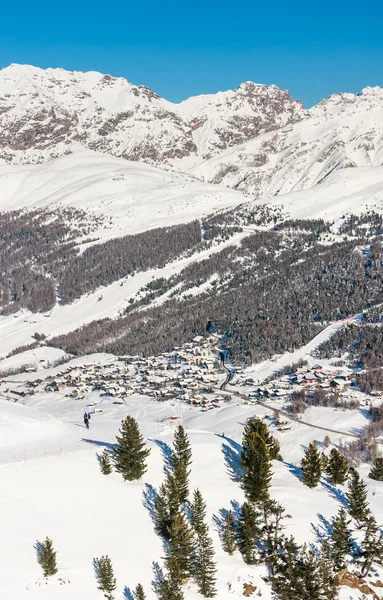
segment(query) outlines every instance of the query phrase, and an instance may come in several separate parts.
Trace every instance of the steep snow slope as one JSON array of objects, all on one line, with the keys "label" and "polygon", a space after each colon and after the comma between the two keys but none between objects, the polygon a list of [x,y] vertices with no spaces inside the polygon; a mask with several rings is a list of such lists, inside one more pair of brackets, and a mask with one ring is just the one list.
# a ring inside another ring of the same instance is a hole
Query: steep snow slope
[{"label": "steep snow slope", "polygon": [[201,158],[253,137],[258,134],[304,118],[308,115],[300,103],[293,101],[289,93],[276,87],[246,83],[236,90],[192,98],[180,104],[174,104],[162,98],[145,86],[135,86],[123,78],[117,78],[94,72],[69,72],[62,69],[42,69],[26,65],[12,65],[0,71],[0,158],[9,162],[39,162],[71,151],[75,141],[89,148],[135,160],[140,160],[154,164],[172,164],[180,161],[190,166]]},{"label": "steep snow slope", "polygon": [[365,88],[359,95],[343,94],[331,97],[309,111],[311,118],[263,135],[230,149],[211,159],[201,163],[189,171],[204,180],[225,185],[252,193],[259,197],[267,195],[273,196],[311,187],[324,180],[332,171],[354,166],[367,167],[382,165],[383,159],[383,88]]}]

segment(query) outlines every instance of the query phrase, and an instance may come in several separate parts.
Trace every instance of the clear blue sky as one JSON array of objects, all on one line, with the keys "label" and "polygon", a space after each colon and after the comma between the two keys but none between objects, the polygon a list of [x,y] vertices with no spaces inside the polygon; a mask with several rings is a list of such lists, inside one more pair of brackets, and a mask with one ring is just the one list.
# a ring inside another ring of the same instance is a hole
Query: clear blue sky
[{"label": "clear blue sky", "polygon": [[3,0],[0,11],[0,67],[16,62],[78,70],[96,70],[127,78],[134,83],[147,85],[170,100],[179,101],[191,95],[233,88],[247,80],[276,85],[290,90],[293,96],[310,106],[331,93],[342,91],[358,92],[366,85],[383,85],[383,2],[378,0],[312,0],[306,3],[299,0],[203,0],[133,0],[103,2],[84,0],[17,0]]}]

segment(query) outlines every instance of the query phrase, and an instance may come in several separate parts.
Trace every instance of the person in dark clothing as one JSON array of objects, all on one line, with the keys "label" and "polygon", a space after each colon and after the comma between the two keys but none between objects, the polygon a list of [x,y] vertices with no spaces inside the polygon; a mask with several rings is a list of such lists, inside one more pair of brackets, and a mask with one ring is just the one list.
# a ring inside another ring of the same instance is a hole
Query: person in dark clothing
[{"label": "person in dark clothing", "polygon": [[89,416],[87,412],[85,412],[84,415],[84,423],[87,429],[89,429]]}]

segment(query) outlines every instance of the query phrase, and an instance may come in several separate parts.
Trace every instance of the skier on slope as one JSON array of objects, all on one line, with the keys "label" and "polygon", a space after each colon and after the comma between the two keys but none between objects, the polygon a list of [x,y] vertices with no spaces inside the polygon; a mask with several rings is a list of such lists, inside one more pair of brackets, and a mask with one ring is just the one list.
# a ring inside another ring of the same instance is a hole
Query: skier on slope
[{"label": "skier on slope", "polygon": [[86,411],[84,414],[84,423],[87,429],[89,429],[89,424],[90,416]]}]

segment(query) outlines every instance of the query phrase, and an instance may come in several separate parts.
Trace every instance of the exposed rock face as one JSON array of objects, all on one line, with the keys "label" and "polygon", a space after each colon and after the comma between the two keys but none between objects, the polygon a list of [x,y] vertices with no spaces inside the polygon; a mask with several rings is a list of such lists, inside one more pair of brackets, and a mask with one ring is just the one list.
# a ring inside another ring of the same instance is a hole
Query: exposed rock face
[{"label": "exposed rock face", "polygon": [[177,166],[187,168],[234,145],[253,138],[263,132],[272,130],[307,117],[307,113],[300,102],[293,101],[289,93],[274,86],[259,85],[249,82],[242,84],[237,90],[191,98],[179,104],[170,103],[145,86],[135,86],[124,79],[93,72],[86,73],[70,72],[60,69],[43,69],[21,65],[13,65],[0,71],[0,158],[8,162],[40,162],[73,151],[78,144],[103,152],[133,160],[141,160],[152,164]]}]

